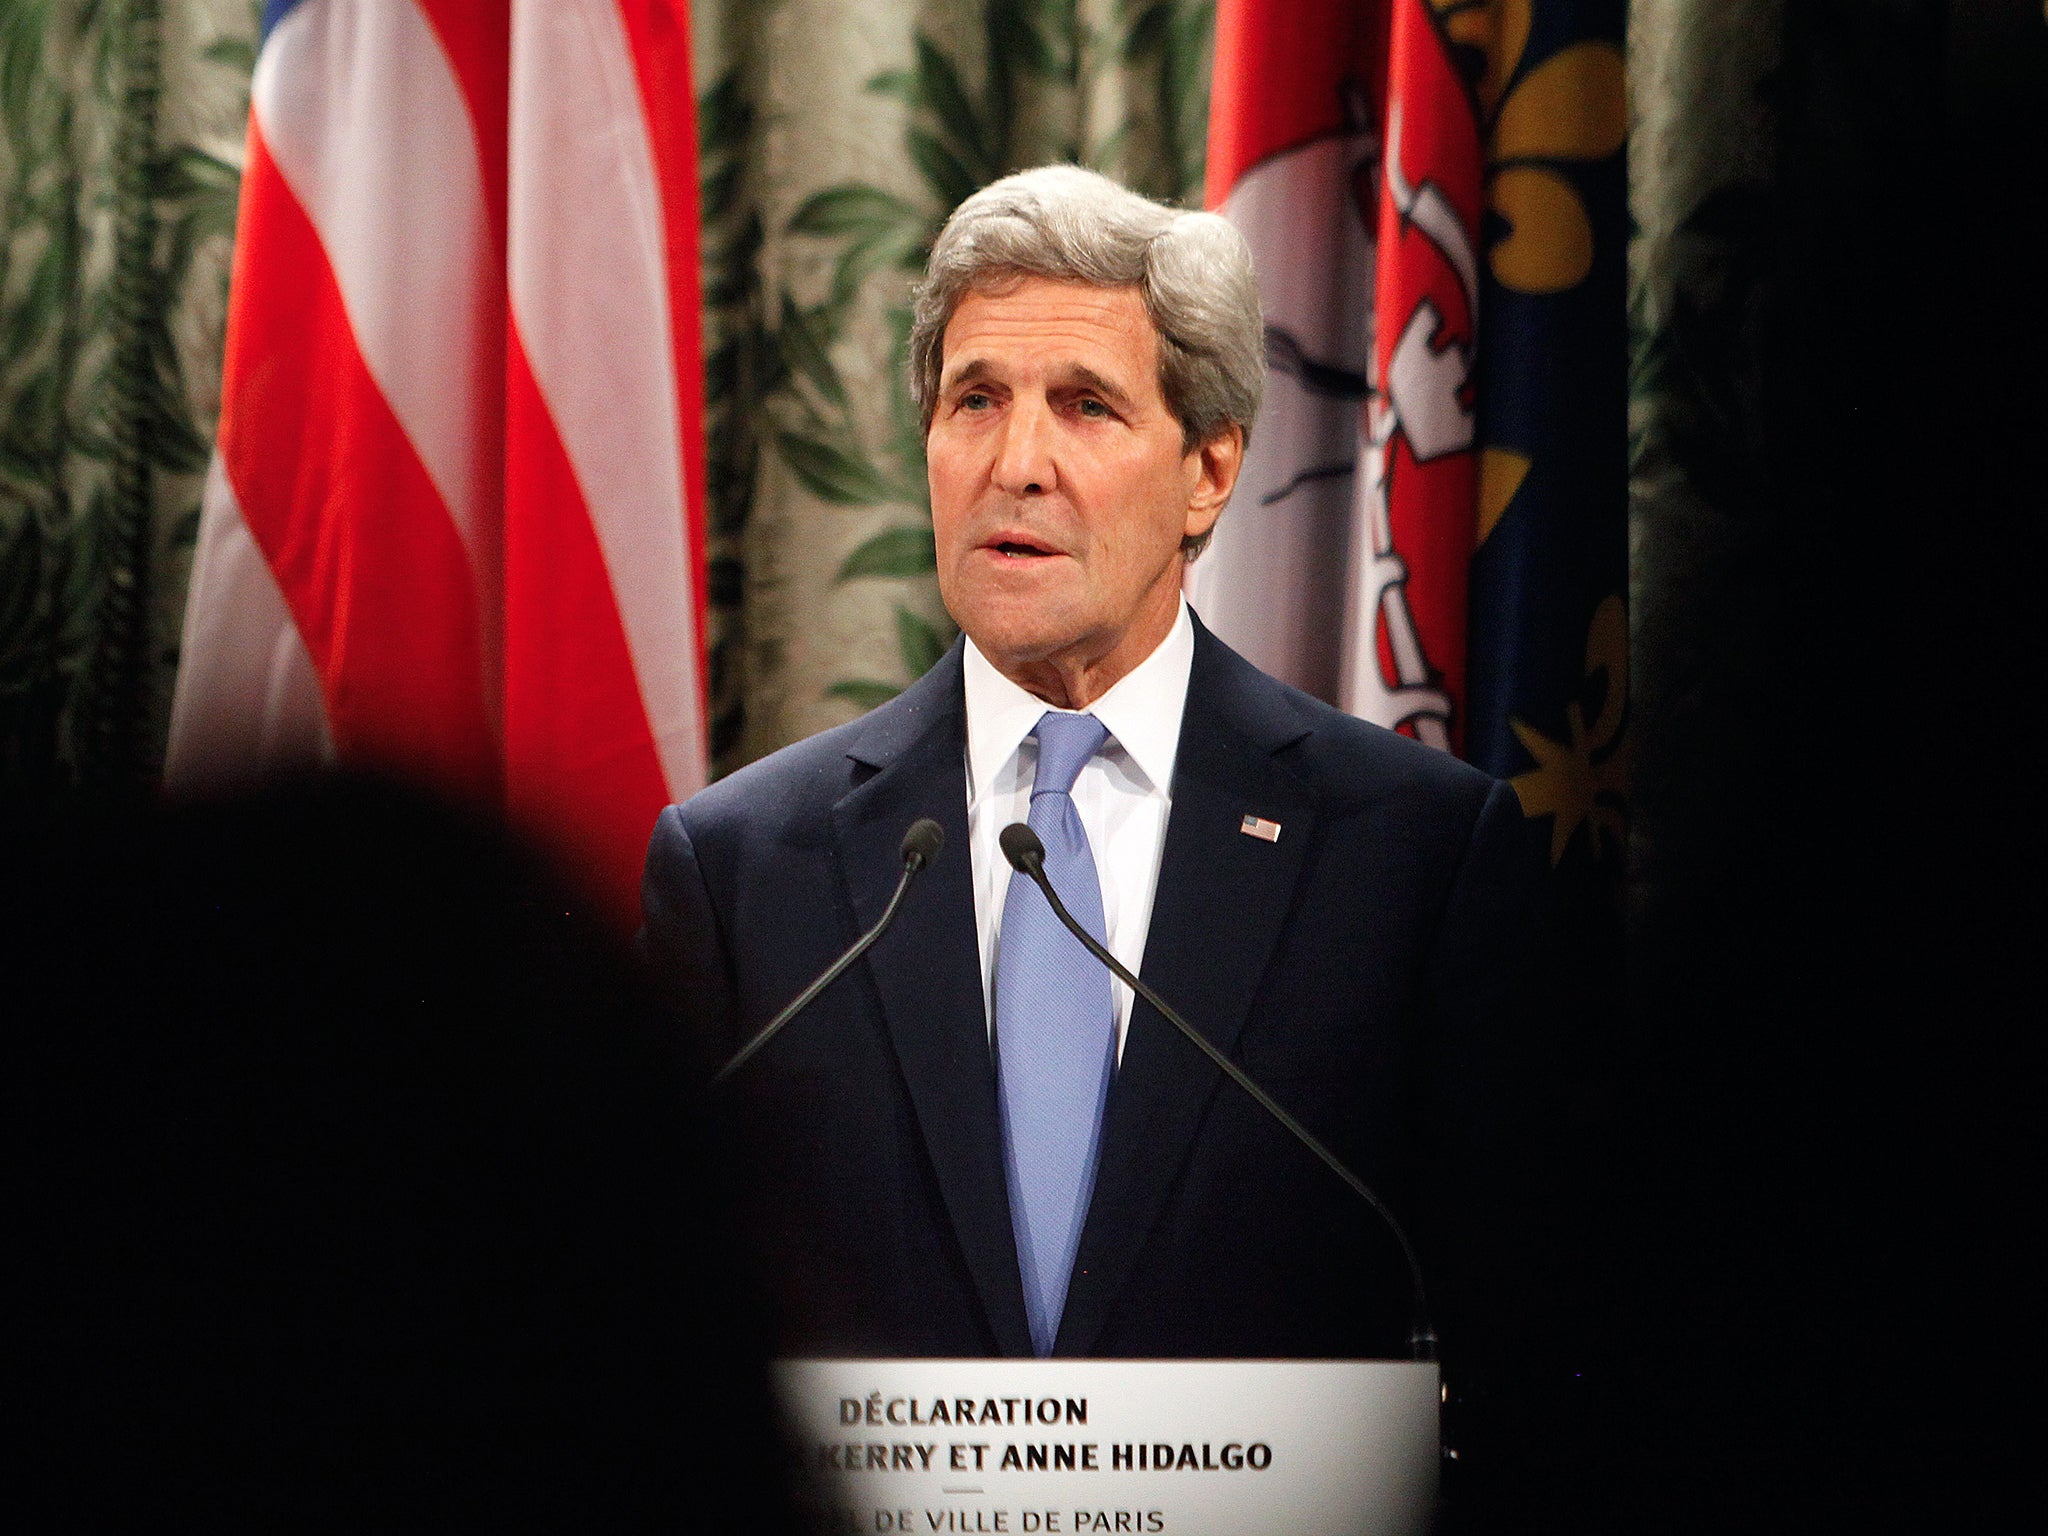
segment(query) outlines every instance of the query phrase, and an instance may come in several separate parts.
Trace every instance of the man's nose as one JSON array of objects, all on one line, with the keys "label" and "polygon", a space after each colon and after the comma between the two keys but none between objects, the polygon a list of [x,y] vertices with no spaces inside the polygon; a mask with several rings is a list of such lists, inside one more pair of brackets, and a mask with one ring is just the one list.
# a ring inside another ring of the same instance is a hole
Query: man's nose
[{"label": "man's nose", "polygon": [[1058,478],[1054,460],[1054,424],[1046,402],[1015,401],[1004,423],[992,476],[998,489],[1015,496],[1044,494],[1056,488]]}]

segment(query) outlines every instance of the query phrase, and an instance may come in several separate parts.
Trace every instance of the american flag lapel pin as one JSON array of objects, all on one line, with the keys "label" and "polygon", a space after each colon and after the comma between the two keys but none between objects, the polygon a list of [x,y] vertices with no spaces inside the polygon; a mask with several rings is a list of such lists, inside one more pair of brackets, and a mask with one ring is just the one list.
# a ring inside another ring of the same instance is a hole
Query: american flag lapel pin
[{"label": "american flag lapel pin", "polygon": [[1247,814],[1242,818],[1239,829],[1243,834],[1272,843],[1277,841],[1282,829],[1279,823],[1255,815]]}]

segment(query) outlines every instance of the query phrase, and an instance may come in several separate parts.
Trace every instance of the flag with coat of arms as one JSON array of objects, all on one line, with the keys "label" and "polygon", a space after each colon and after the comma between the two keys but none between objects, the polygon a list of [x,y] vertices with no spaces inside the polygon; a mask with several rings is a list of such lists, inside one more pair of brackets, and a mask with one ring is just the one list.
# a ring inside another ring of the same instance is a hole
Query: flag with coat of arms
[{"label": "flag with coat of arms", "polygon": [[1191,600],[1216,631],[1266,669],[1355,713],[1461,754],[1514,783],[1529,817],[1548,819],[1554,863],[1572,851],[1612,869],[1625,817],[1627,674],[1623,0],[1220,0],[1206,201],[1240,226],[1252,246],[1267,312],[1268,394],[1236,498],[1188,583]]}]

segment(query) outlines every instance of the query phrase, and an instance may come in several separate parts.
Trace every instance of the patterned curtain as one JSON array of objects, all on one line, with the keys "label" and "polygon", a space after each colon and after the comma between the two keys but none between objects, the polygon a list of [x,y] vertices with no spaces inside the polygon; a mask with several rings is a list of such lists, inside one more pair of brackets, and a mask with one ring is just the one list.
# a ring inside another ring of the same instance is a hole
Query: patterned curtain
[{"label": "patterned curtain", "polygon": [[226,283],[259,3],[238,0],[0,0],[0,793],[42,795],[71,789],[104,790],[149,783],[162,755],[187,569],[217,404]]},{"label": "patterned curtain", "polygon": [[1630,270],[1631,657],[1639,749],[1633,767],[1632,870],[1639,924],[1658,920],[1647,908],[1665,889],[1655,873],[1661,853],[1685,844],[1703,809],[1715,803],[1697,741],[1674,750],[1700,715],[1698,690],[1732,666],[1725,653],[1743,642],[1725,619],[1731,573],[1769,553],[1756,543],[1766,441],[1763,352],[1774,218],[1777,126],[1769,91],[1780,61],[1784,0],[1735,0],[1713,5],[1634,0],[1629,15],[1631,265]]}]

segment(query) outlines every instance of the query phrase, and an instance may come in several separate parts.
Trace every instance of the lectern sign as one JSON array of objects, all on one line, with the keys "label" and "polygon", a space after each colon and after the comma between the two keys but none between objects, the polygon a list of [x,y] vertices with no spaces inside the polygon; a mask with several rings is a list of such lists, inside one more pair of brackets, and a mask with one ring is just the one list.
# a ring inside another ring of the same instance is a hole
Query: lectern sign
[{"label": "lectern sign", "polygon": [[1282,1529],[1294,1536],[1396,1536],[1425,1529],[1436,1487],[1438,1372],[1434,1364],[1383,1361],[797,1360],[778,1365],[778,1390],[825,1530],[836,1533],[917,1532],[924,1536],[1116,1532],[1176,1536],[1233,1536]]}]

